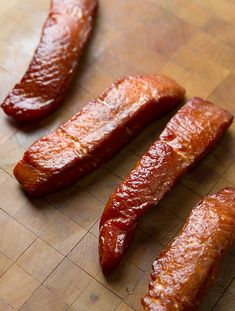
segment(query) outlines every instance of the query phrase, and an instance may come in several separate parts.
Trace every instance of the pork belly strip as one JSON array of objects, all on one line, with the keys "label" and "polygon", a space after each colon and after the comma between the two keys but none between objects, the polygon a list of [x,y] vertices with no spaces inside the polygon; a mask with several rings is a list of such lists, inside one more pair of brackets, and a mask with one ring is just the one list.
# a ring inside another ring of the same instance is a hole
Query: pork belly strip
[{"label": "pork belly strip", "polygon": [[43,195],[68,185],[76,181],[100,165],[118,151],[134,136],[142,129],[151,122],[172,110],[178,102],[184,98],[184,89],[178,85],[175,81],[165,76],[151,75],[144,76],[128,77],[120,80],[115,83],[102,95],[97,99],[90,102],[68,122],[61,126],[53,133],[36,141],[25,153],[22,161],[17,164],[14,170],[15,176],[22,185],[24,189],[33,195]]},{"label": "pork belly strip", "polygon": [[100,223],[99,247],[100,261],[104,274],[110,273],[118,265],[129,246],[133,238],[138,219],[148,210],[155,205],[173,186],[177,180],[187,169],[193,165],[207,153],[219,140],[226,129],[230,126],[233,118],[231,114],[209,102],[199,98],[194,98],[182,107],[169,122],[157,141],[153,144],[131,172],[118,187],[111,196],[104,210]]},{"label": "pork belly strip", "polygon": [[153,271],[147,295],[142,299],[142,303],[144,310],[155,311],[191,311],[196,309],[205,293],[208,286],[214,278],[218,266],[222,256],[229,248],[235,240],[235,188],[226,188],[214,194],[206,197],[197,204],[192,211],[186,223],[179,234],[166,248],[160,255],[153,264]]},{"label": "pork belly strip", "polygon": [[51,0],[51,5],[48,17],[43,28],[40,42],[34,54],[28,69],[20,82],[13,89],[3,102],[2,107],[6,114],[21,121],[28,122],[37,120],[49,114],[61,104],[65,96],[75,72],[83,49],[91,31],[92,27],[93,18],[97,8],[98,0]]}]

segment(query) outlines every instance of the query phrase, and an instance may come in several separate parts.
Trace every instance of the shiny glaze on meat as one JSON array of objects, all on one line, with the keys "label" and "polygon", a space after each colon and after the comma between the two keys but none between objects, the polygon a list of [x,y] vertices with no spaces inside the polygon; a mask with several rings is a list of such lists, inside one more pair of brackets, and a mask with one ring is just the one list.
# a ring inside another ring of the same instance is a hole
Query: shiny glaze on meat
[{"label": "shiny glaze on meat", "polygon": [[154,143],[136,166],[111,196],[106,206],[100,222],[100,231],[99,244],[100,262],[104,273],[108,274],[117,266],[132,241],[138,219],[150,208],[154,206],[173,186],[179,177],[191,166],[208,152],[218,141],[224,132],[230,125],[232,121],[232,117],[229,113],[209,102],[199,98],[194,98],[189,102],[183,106],[169,122],[157,141]]},{"label": "shiny glaze on meat", "polygon": [[74,74],[82,51],[91,31],[93,18],[97,7],[97,0],[52,0],[49,15],[44,25],[40,43],[35,52],[32,60],[27,71],[19,84],[17,84],[4,101],[2,107],[7,114],[21,121],[30,122],[41,118],[49,114],[59,106],[63,100]]},{"label": "shiny glaze on meat", "polygon": [[151,276],[148,293],[142,300],[142,304],[145,310],[152,311],[192,311],[198,306],[208,286],[214,278],[217,267],[222,257],[223,253],[227,251],[234,241],[235,237],[235,188],[226,188],[213,195],[207,196],[204,200],[200,201],[192,211],[186,223],[178,236],[170,243],[153,264],[153,272]]},{"label": "shiny glaze on meat", "polygon": [[135,135],[148,124],[164,114],[172,110],[178,102],[184,98],[184,89],[180,87],[177,83],[168,77],[153,75],[141,76],[123,78],[115,83],[102,95],[97,99],[90,102],[68,122],[61,126],[53,133],[40,139],[31,146],[25,153],[22,161],[19,162],[15,168],[14,173],[17,179],[28,192],[34,195],[42,195],[58,189],[72,183],[88,173],[114,154],[118,151]]}]

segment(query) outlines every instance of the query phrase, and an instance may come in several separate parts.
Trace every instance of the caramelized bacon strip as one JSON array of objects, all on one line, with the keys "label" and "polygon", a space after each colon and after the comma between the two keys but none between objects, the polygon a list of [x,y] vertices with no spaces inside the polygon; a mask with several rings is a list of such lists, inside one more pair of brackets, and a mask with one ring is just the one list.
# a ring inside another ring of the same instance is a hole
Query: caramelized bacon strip
[{"label": "caramelized bacon strip", "polygon": [[37,120],[49,114],[61,104],[69,87],[79,61],[82,51],[91,31],[93,18],[98,4],[97,0],[52,0],[49,15],[44,25],[40,42],[35,52],[28,69],[19,84],[17,84],[4,101],[2,107],[7,115],[24,122],[29,122]]},{"label": "caramelized bacon strip", "polygon": [[154,311],[179,311],[194,310],[199,304],[208,286],[214,278],[217,267],[224,252],[226,252],[235,240],[235,188],[226,188],[213,195],[211,195],[200,201],[192,211],[186,223],[178,236],[170,243],[153,264],[153,272],[151,276],[148,293],[142,300],[142,304],[145,310]]},{"label": "caramelized bacon strip", "polygon": [[118,151],[135,135],[148,124],[156,119],[172,110],[179,101],[183,99],[184,95],[184,89],[171,79],[163,76],[147,75],[149,76],[142,76],[123,78],[114,84],[102,95],[97,100],[93,100],[69,121],[60,127],[53,133],[40,139],[31,146],[25,153],[22,161],[17,164],[14,171],[15,176],[22,185],[24,189],[33,195],[39,195],[46,194],[70,184],[82,177],[100,165]]},{"label": "caramelized bacon strip", "polygon": [[99,251],[101,265],[104,273],[108,274],[118,265],[129,246],[133,238],[138,219],[150,208],[157,204],[160,199],[169,191],[180,176],[191,166],[205,155],[219,140],[224,132],[230,125],[233,119],[231,114],[209,102],[199,98],[194,98],[189,102],[183,106],[169,122],[157,141],[154,143],[136,166],[111,196],[104,210],[100,223]]}]

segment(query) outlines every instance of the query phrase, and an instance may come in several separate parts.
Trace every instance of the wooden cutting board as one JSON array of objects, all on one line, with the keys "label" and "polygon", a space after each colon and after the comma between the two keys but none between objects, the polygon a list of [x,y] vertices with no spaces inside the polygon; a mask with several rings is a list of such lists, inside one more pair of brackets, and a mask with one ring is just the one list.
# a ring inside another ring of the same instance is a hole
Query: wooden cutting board
[{"label": "wooden cutting board", "polygon": [[[143,73],[165,73],[174,78],[187,89],[187,97],[198,96],[208,98],[235,115],[235,1],[229,0],[100,0],[99,11],[94,31],[67,99],[60,109],[50,117],[35,125],[19,127],[0,111],[0,310],[45,311],[75,310],[120,311],[140,310],[140,299],[146,291],[151,264],[162,248],[176,235],[194,204],[203,196],[227,185],[235,185],[235,126],[234,124],[214,151],[179,182],[167,197],[141,221],[135,242],[120,268],[106,281],[99,268],[97,251],[98,222],[105,203],[111,193],[163,128],[169,116],[149,127],[121,152],[101,168],[72,187],[42,199],[31,199],[24,194],[13,177],[12,170],[16,162],[21,158],[24,151],[35,139],[50,132],[70,117],[92,98],[97,96],[119,76]],[[1,102],[26,69],[39,39],[42,25],[47,15],[50,0],[0,0],[0,98]],[[211,289],[199,310],[233,311],[235,304],[235,250],[232,250],[225,258],[215,285]]]}]

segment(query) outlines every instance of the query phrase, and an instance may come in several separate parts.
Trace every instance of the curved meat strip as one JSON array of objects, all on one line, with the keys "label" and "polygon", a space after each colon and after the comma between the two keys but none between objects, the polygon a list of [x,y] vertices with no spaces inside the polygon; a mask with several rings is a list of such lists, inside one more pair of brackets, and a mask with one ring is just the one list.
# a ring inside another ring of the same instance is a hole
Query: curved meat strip
[{"label": "curved meat strip", "polygon": [[97,99],[90,102],[68,122],[61,126],[53,133],[36,141],[25,153],[22,161],[18,163],[14,170],[14,174],[25,190],[34,195],[40,195],[45,194],[66,186],[76,181],[103,163],[109,158],[123,147],[126,143],[142,129],[151,122],[172,110],[184,96],[184,89],[179,86],[175,81],[167,77],[154,75],[123,78],[115,83],[102,95]]},{"label": "curved meat strip", "polygon": [[235,188],[225,188],[217,193],[209,196],[200,201],[192,211],[186,223],[177,237],[162,251],[160,255],[153,264],[153,271],[147,295],[142,299],[142,303],[144,310],[155,311],[192,311],[196,309],[205,293],[208,286],[214,278],[217,268],[222,256],[229,248],[235,240]]},{"label": "curved meat strip", "polygon": [[182,107],[169,122],[157,141],[154,143],[136,166],[111,196],[104,210],[100,223],[100,231],[99,244],[100,262],[104,273],[108,274],[118,265],[129,246],[133,238],[138,219],[149,209],[158,203],[159,200],[172,188],[174,184],[185,171],[206,154],[219,140],[226,129],[230,126],[233,118],[231,114],[209,102],[199,98],[194,98]]},{"label": "curved meat strip", "polygon": [[69,87],[79,61],[82,51],[91,31],[93,18],[97,8],[98,0],[52,0],[49,15],[44,25],[40,42],[34,54],[28,69],[19,84],[17,84],[4,101],[2,107],[6,114],[15,118],[20,121],[29,122],[37,120],[49,114],[61,104]]}]

